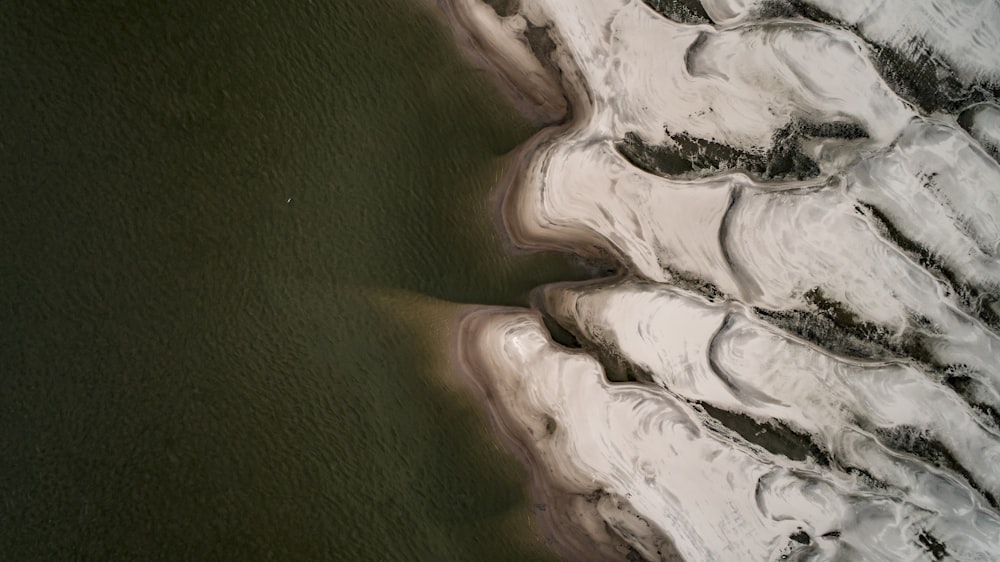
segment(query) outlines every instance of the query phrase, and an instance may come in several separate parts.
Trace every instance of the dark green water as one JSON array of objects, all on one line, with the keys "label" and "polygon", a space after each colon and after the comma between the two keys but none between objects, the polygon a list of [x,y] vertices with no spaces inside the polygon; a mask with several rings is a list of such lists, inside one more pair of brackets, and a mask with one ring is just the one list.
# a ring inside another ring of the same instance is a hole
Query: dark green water
[{"label": "dark green water", "polygon": [[528,520],[522,470],[484,437],[485,422],[476,409],[439,393],[427,381],[427,350],[364,295],[383,289],[406,289],[454,302],[524,303],[526,290],[545,281],[580,274],[555,255],[503,259],[499,239],[486,221],[487,195],[505,154],[531,133],[480,74],[465,67],[438,21],[403,0],[351,2],[181,2],[144,5],[121,2],[51,2],[44,8],[13,1],[0,5],[0,518],[0,560],[521,559],[540,556],[512,519]]}]

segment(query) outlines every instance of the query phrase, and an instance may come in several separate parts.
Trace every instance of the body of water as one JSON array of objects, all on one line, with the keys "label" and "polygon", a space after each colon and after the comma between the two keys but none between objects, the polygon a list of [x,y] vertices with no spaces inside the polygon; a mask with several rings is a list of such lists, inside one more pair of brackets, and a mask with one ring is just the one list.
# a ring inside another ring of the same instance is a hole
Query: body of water
[{"label": "body of water", "polygon": [[203,3],[185,1],[155,4],[53,2],[44,8],[13,2],[0,7],[0,194],[0,428],[0,558],[10,560],[521,559],[545,556],[531,532],[523,469],[488,440],[480,410],[437,391],[421,341],[366,296],[380,290],[403,290],[464,303],[525,304],[531,286],[581,275],[570,260],[549,254],[508,258],[488,212],[489,195],[508,153],[533,132],[494,92],[487,77],[464,64],[449,34],[425,8],[403,1]]}]

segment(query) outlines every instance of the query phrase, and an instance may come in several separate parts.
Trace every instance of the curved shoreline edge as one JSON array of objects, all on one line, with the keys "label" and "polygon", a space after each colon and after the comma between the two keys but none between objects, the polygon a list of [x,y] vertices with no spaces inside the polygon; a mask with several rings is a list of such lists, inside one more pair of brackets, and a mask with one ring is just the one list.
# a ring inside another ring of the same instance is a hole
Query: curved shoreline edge
[{"label": "curved shoreline edge", "polygon": [[524,35],[525,21],[517,16],[502,18],[487,5],[477,0],[424,0],[443,20],[444,26],[453,33],[456,43],[474,67],[487,72],[502,94],[531,122],[537,126],[550,125],[562,121],[570,110],[558,77],[552,75],[552,70],[541,66]]},{"label": "curved shoreline edge", "polygon": [[[646,105],[626,103],[630,95],[638,95],[652,107],[648,91],[627,90],[628,79],[607,86],[610,92],[590,92],[587,84],[595,79],[591,66],[586,75],[579,71],[567,50],[580,49],[581,38],[594,37],[595,29],[580,25],[572,45],[564,45],[555,29],[548,27],[558,66],[564,70],[559,77],[562,98],[567,106],[561,120],[552,119],[555,92],[551,78],[537,82],[538,70],[546,71],[546,64],[529,65],[533,52],[520,33],[534,12],[545,8],[527,7],[520,24],[510,23],[521,15],[501,17],[484,3],[473,0],[437,1],[461,43],[486,68],[490,68],[518,107],[538,124],[548,124],[511,154],[512,163],[498,183],[493,207],[497,224],[501,224],[513,250],[561,250],[598,261],[612,257],[631,275],[655,284],[680,284],[686,281],[665,265],[691,247],[693,238],[707,241],[716,229],[719,248],[704,245],[698,248],[699,257],[717,252],[723,256],[710,264],[693,259],[681,265],[696,277],[715,283],[711,290],[749,310],[768,309],[779,315],[804,310],[814,315],[828,305],[827,286],[836,291],[848,287],[857,292],[842,291],[836,296],[847,302],[849,314],[862,314],[861,333],[873,326],[889,326],[884,338],[888,343],[888,363],[911,362],[919,373],[938,377],[932,371],[942,365],[971,359],[980,361],[972,368],[984,370],[985,375],[968,377],[976,390],[963,396],[973,410],[979,406],[968,397],[975,393],[988,408],[998,400],[991,390],[997,379],[989,365],[999,349],[993,326],[968,316],[967,303],[953,304],[947,287],[939,290],[942,279],[927,272],[925,263],[898,248],[906,238],[894,237],[893,223],[920,195],[902,180],[896,193],[881,193],[880,184],[896,179],[876,166],[884,160],[889,171],[896,158],[905,166],[913,162],[933,162],[934,151],[962,150],[974,170],[971,177],[981,183],[996,172],[978,147],[969,144],[952,119],[923,115],[883,83],[858,45],[844,30],[832,30],[798,21],[782,23],[791,29],[823,36],[843,67],[833,70],[833,75],[852,76],[848,70],[861,62],[860,81],[868,80],[879,91],[866,98],[865,88],[840,87],[835,81],[807,87],[809,75],[786,87],[800,97],[775,113],[755,119],[753,112],[763,108],[763,104],[730,107],[728,115],[737,117],[735,126],[719,139],[720,145],[746,150],[777,150],[766,146],[768,130],[777,131],[787,116],[814,111],[821,125],[836,125],[847,131],[854,126],[859,132],[855,137],[830,133],[828,138],[807,146],[818,161],[819,180],[792,179],[782,184],[751,178],[744,169],[718,170],[719,176],[671,177],[670,172],[628,171],[618,163],[622,154],[614,155],[613,140],[632,133],[623,127],[634,127],[652,143],[683,144],[687,138],[707,138],[705,131],[727,119],[721,115],[695,125],[692,137],[658,133],[655,128],[666,121],[672,131],[685,112],[698,107],[690,98],[678,100],[678,108],[646,112]],[[558,346],[542,320],[549,310],[476,307],[460,317],[453,352],[460,374],[471,380],[505,447],[516,454],[528,469],[535,496],[543,499],[537,514],[551,546],[569,559],[635,558],[669,560],[682,559],[681,551],[689,555],[791,556],[808,555],[881,555],[910,556],[922,550],[947,552],[945,544],[961,553],[977,553],[993,541],[1000,541],[1000,524],[996,518],[995,482],[979,483],[959,466],[959,478],[933,471],[929,479],[942,478],[949,493],[969,504],[970,513],[986,522],[976,537],[959,538],[962,527],[957,508],[945,499],[923,494],[937,485],[921,479],[930,457],[917,454],[917,461],[897,454],[908,439],[920,438],[921,424],[905,426],[898,416],[881,416],[875,407],[872,426],[855,428],[850,422],[841,429],[858,432],[834,451],[872,471],[859,478],[846,467],[823,467],[831,458],[780,459],[726,435],[704,435],[698,432],[713,428],[699,400],[714,408],[713,400],[726,401],[725,391],[695,399],[685,392],[697,393],[697,388],[674,390],[671,383],[661,383],[668,393],[649,393],[640,385],[607,386],[605,364],[585,352]],[[964,283],[987,294],[997,286],[992,250],[990,246],[973,247],[978,236],[988,236],[995,223],[974,201],[950,200],[956,210],[933,226],[938,230],[916,242],[954,262],[957,273],[943,283]],[[805,248],[825,248],[825,260],[837,256],[838,242],[862,251],[861,261],[874,263],[867,273],[849,274],[851,257],[834,259],[831,275],[841,274],[828,285],[799,290],[798,283],[824,283],[822,270],[809,270],[808,256],[795,263],[801,278],[781,278],[783,259],[798,257],[787,248],[796,248],[800,257],[808,252],[794,246],[781,246],[808,229],[812,221],[830,220],[832,237],[814,236],[805,243]],[[752,43],[768,36],[751,25],[728,28],[729,36],[668,23],[680,38],[668,46],[679,47],[689,42],[685,56],[687,71],[693,76],[690,50],[705,48],[707,32],[719,40],[709,46],[716,49],[699,62],[709,71],[725,74],[732,68],[712,68],[712,63],[745,40]],[[679,467],[682,473],[674,486],[721,484],[728,475],[747,473],[749,479],[708,494],[737,494],[758,485],[757,509],[744,498],[710,500],[703,506],[682,491],[678,501],[652,497],[676,491],[666,482]],[[842,526],[863,525],[866,510],[894,519],[893,533],[868,546],[866,532],[846,531],[841,541]],[[599,317],[599,329],[588,335],[590,347],[614,354],[627,342],[604,341],[628,333],[630,318],[610,329],[606,326],[607,317]],[[733,383],[736,413],[747,414],[758,397],[767,402],[769,396],[755,392],[753,385],[762,383],[751,370]],[[695,430],[662,430],[661,443],[678,446],[673,456],[650,452],[646,427],[666,420]],[[591,388],[581,390],[549,380],[531,381],[530,376],[551,379],[529,362],[548,363],[566,377],[584,376]],[[909,491],[885,505],[867,495],[873,486],[885,486],[886,481],[901,490],[920,489],[913,499]],[[549,411],[580,423],[579,430],[558,444],[542,442],[560,432],[560,427]],[[619,182],[633,189],[631,200],[616,208],[604,209],[601,197],[615,192]],[[565,314],[563,320],[577,321],[574,337],[587,332],[587,324],[610,309],[595,306],[591,316]],[[909,283],[901,297],[889,290],[882,293],[860,282],[868,275],[892,288],[892,281]],[[704,464],[705,456],[724,455],[716,470],[703,480],[689,472]],[[624,25],[640,21],[639,2],[621,2]],[[637,410],[647,406],[644,417],[636,413],[633,420],[610,409],[628,401]],[[659,475],[663,484],[646,486],[634,475],[623,476],[615,471],[648,471],[654,482]],[[914,515],[929,505],[955,513],[931,520]],[[958,414],[990,433],[997,429],[974,411]],[[732,227],[738,245],[727,248],[728,231],[703,218],[710,216]],[[963,212],[972,218],[972,234],[957,231],[949,221],[961,222]],[[946,334],[924,350],[904,338],[934,339],[936,329]],[[839,351],[804,345],[813,356],[834,359]],[[768,321],[794,338],[795,317],[784,325],[774,316]],[[960,258],[966,247],[983,253],[982,260],[965,263]],[[665,360],[664,371],[643,373],[652,379],[669,380],[671,364]],[[746,202],[738,206],[721,205],[733,198],[720,196],[728,188]],[[774,410],[761,409],[753,417],[758,420],[781,420]],[[805,499],[804,489],[814,485],[823,490],[821,499]],[[845,357],[858,353],[870,359],[870,347],[856,348],[844,347]],[[583,416],[588,405],[598,420],[589,432]],[[590,457],[573,448],[594,439]],[[567,403],[587,394],[593,401],[574,408]],[[791,69],[801,70],[810,57],[792,58]],[[833,103],[822,101],[826,92],[848,96]],[[618,358],[633,363],[642,353],[634,350]],[[746,537],[725,536],[725,529],[744,529]],[[673,230],[655,228],[671,219],[681,225]],[[578,187],[592,190],[576,199],[567,195]],[[875,443],[890,450],[886,453],[861,449]],[[945,169],[946,179],[957,185],[961,176]],[[711,364],[705,377],[720,376],[722,369]],[[627,50],[616,54],[618,63],[637,53]],[[954,390],[941,386],[942,395],[959,400]],[[814,194],[793,204],[795,191]],[[609,100],[625,99],[621,106],[608,110]],[[702,194],[715,190],[716,194],[705,198],[690,186],[700,186]],[[897,210],[896,216],[877,215],[886,208]],[[740,272],[735,261],[741,259],[750,272]],[[765,253],[770,241],[778,248],[772,256]],[[675,512],[686,507],[697,511],[689,516]],[[525,387],[544,385],[549,394]],[[580,9],[598,11],[596,1]],[[843,200],[859,200],[853,211]],[[653,51],[639,51],[641,57],[654,57]],[[837,239],[838,234],[853,233],[854,238]],[[543,394],[520,397],[519,392],[539,392]],[[921,300],[938,290],[938,299]],[[611,288],[617,290],[615,279],[605,279]],[[739,396],[740,387],[751,389],[747,395]],[[552,141],[561,136],[568,148]],[[655,523],[640,516],[640,512],[657,519]],[[790,50],[798,44],[794,40],[783,47]],[[761,65],[787,62],[767,59]],[[893,472],[894,462],[907,466]],[[745,121],[739,109],[750,109]],[[801,516],[800,527],[788,527]],[[601,212],[607,222],[594,222]],[[536,91],[529,90],[542,82],[546,86]],[[684,320],[698,321],[698,312]],[[688,225],[684,213],[695,215]],[[674,216],[663,209],[680,209]],[[824,426],[817,434],[831,435]],[[767,228],[755,229],[754,224],[768,224]],[[949,243],[966,246],[956,251]],[[606,31],[611,34],[613,22],[608,22]],[[658,246],[660,242],[670,248],[665,252]],[[636,499],[631,501],[631,490],[636,489]],[[871,169],[883,174],[870,176]],[[995,456],[996,446],[987,452]],[[827,511],[839,512],[827,518]],[[740,251],[734,261],[733,249]],[[661,408],[653,415],[647,410]],[[623,465],[613,463],[629,458]],[[914,319],[907,310],[916,310]],[[607,176],[607,186],[599,184]]]},{"label": "curved shoreline edge", "polygon": [[[510,162],[494,187],[491,208],[492,219],[512,252],[556,250],[579,254],[579,246],[556,247],[535,245],[521,231],[523,222],[510,219],[517,216],[523,171],[539,148],[583,123],[588,117],[583,109],[590,107],[589,95],[581,82],[563,75],[553,77],[551,68],[542,67],[523,39],[504,27],[500,16],[484,3],[473,0],[426,0],[442,16],[470,63],[488,72],[496,85],[520,113],[540,129],[508,155]],[[609,532],[599,514],[594,512],[593,499],[559,485],[540,460],[522,421],[512,414],[498,397],[501,392],[483,366],[488,357],[480,345],[487,325],[493,320],[513,315],[533,319],[541,326],[541,315],[537,310],[483,305],[467,307],[455,323],[450,354],[455,377],[487,416],[501,445],[524,465],[529,477],[529,490],[535,504],[534,517],[544,543],[564,559],[585,562],[598,562],[626,557],[632,550],[629,544]],[[498,47],[512,42],[522,46],[519,53]],[[564,60],[563,64],[572,68],[572,60]],[[548,36],[558,44],[558,37]]]},{"label": "curved shoreline edge", "polygon": [[[488,375],[497,372],[497,358],[489,353],[489,335],[507,322],[520,322],[544,332],[540,313],[535,310],[506,307],[482,307],[469,307],[457,321],[451,354],[455,361],[457,373],[467,383],[467,389],[484,408],[501,444],[527,468],[532,497],[537,498],[535,513],[545,543],[564,559],[584,562],[620,559],[636,554],[634,547],[613,532],[599,512],[599,502],[611,500],[621,508],[628,501],[596,488],[585,493],[559,475],[558,469],[545,464],[539,456],[540,450],[533,446],[535,440],[524,420],[509,409],[518,402],[516,396],[495,377]],[[672,549],[669,539],[650,526],[651,531],[661,549],[657,559],[671,561],[684,560]],[[650,525],[637,516],[640,525]],[[541,420],[544,427],[548,420]]]},{"label": "curved shoreline edge", "polygon": [[[524,168],[541,146],[580,124],[584,117],[579,108],[586,107],[586,90],[565,86],[565,76],[552,76],[552,69],[543,67],[523,39],[504,27],[500,17],[485,4],[472,0],[426,0],[443,19],[470,62],[477,68],[487,71],[497,87],[522,115],[539,127],[537,132],[508,155],[509,163],[493,189],[491,218],[513,253],[552,248],[535,247],[519,230],[520,222],[508,219],[517,213],[517,195]],[[629,545],[607,532],[598,514],[588,514],[587,498],[560,488],[540,461],[522,423],[507,410],[497,395],[500,391],[482,366],[487,357],[479,346],[485,324],[491,320],[509,315],[526,315],[541,323],[540,312],[529,309],[469,305],[455,323],[450,354],[453,374],[487,416],[501,445],[524,465],[529,478],[528,486],[535,505],[533,515],[544,543],[564,559],[594,562],[627,556]],[[520,45],[521,49],[511,51],[510,44]],[[603,539],[595,541],[595,533]]]}]

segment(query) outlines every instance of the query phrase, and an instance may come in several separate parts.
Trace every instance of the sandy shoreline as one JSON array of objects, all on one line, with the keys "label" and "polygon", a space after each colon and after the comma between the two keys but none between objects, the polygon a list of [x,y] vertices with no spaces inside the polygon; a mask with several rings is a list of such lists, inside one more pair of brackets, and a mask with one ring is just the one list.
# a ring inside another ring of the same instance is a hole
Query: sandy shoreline
[{"label": "sandy shoreline", "polygon": [[[895,458],[893,435],[934,436],[906,414],[925,394],[946,396],[957,421],[972,436],[983,422],[953,390],[936,381],[876,399],[844,400],[850,413],[836,426],[795,414],[859,383],[861,371],[842,381],[823,377],[762,390],[768,372],[791,358],[818,373],[840,372],[839,351],[871,360],[870,350],[833,340],[854,322],[816,324],[824,345],[792,345],[789,357],[775,355],[765,331],[747,330],[729,340],[734,371],[701,362],[726,328],[725,307],[755,310],[802,315],[803,322],[823,322],[826,299],[860,317],[864,340],[882,337],[891,362],[929,354],[936,363],[924,367],[962,363],[976,370],[964,398],[1000,404],[988,391],[999,378],[990,367],[1000,352],[1000,339],[928,271],[862,207],[880,208],[899,228],[942,259],[961,282],[983,292],[999,287],[990,242],[1000,227],[990,213],[994,195],[965,194],[966,185],[990,186],[1000,170],[952,124],[921,115],[880,78],[862,41],[844,29],[796,19],[774,19],[758,26],[683,25],[660,17],[638,2],[595,0],[574,6],[542,1],[504,18],[477,0],[437,0],[436,5],[471,60],[491,73],[519,110],[543,128],[509,155],[511,164],[499,178],[490,207],[512,251],[560,250],[597,262],[613,261],[639,283],[634,292],[649,297],[658,285],[693,290],[653,326],[651,301],[615,308],[614,299],[561,318],[592,353],[556,344],[538,309],[471,307],[458,319],[452,352],[458,376],[469,381],[503,443],[528,469],[546,542],[569,560],[713,558],[749,559],[806,556],[911,557],[942,539],[958,552],[981,553],[1000,533],[989,473],[933,482],[931,466]],[[692,138],[767,156],[779,150],[777,138],[804,120],[815,122],[790,149],[816,158],[816,179],[762,179],[730,161],[688,175],[650,172],[623,155],[617,141],[635,134],[650,146],[681,148]],[[735,435],[700,404],[770,421],[789,419],[828,456],[790,458]],[[610,383],[602,352],[616,356],[662,384]],[[529,24],[550,33],[546,61],[524,36]],[[680,305],[700,290],[723,305],[713,313]],[[963,509],[988,522],[977,536],[964,536]],[[770,317],[779,344],[801,335]],[[877,484],[903,494],[896,497],[851,472],[861,466]],[[915,336],[936,340],[933,349],[907,348]],[[880,518],[893,521],[885,535],[865,530]],[[547,315],[565,304],[558,302],[531,301]],[[884,416],[873,404],[895,402],[901,410]],[[639,333],[627,353],[615,336]],[[691,328],[703,320],[714,330],[701,339]],[[624,295],[630,289],[607,279],[603,286]],[[949,445],[962,457],[966,445],[958,438]],[[961,167],[937,155],[960,154]],[[940,194],[926,179],[943,178]],[[920,510],[942,514],[927,521]]]},{"label": "sandy shoreline", "polygon": [[[568,244],[562,248],[530,244],[531,237],[520,232],[525,222],[511,218],[520,216],[520,194],[524,170],[540,147],[581,124],[588,117],[580,109],[589,106],[584,88],[566,86],[566,76],[553,77],[550,70],[541,66],[528,46],[516,51],[503,47],[512,43],[510,30],[503,27],[499,16],[483,3],[472,0],[428,0],[440,11],[469,60],[478,67],[488,71],[502,92],[527,119],[543,127],[509,155],[510,163],[497,183],[491,197],[491,218],[500,228],[511,252],[557,249],[579,254],[581,246]],[[593,494],[588,497],[556,481],[549,467],[542,463],[522,420],[509,412],[488,366],[489,358],[483,346],[486,326],[492,320],[511,315],[529,315],[541,322],[541,315],[535,310],[479,306],[467,308],[456,322],[451,353],[455,375],[488,416],[500,443],[525,466],[530,478],[530,496],[535,499],[534,514],[545,544],[567,560],[596,561],[625,558],[631,550],[627,544],[609,533],[595,509]]]},{"label": "sandy shoreline", "polygon": [[457,371],[455,375],[462,378],[471,394],[484,408],[499,440],[506,449],[523,463],[530,476],[531,497],[535,499],[535,516],[546,544],[566,560],[595,561],[626,558],[630,551],[628,544],[608,532],[604,522],[596,512],[596,502],[600,497],[600,489],[594,489],[591,494],[584,494],[559,480],[551,469],[542,462],[532,444],[535,440],[529,433],[524,421],[506,408],[513,399],[488,373],[495,373],[495,365],[490,365],[492,357],[485,351],[484,345],[491,324],[509,317],[532,317],[541,322],[539,312],[515,308],[471,307],[458,320],[452,351]]}]

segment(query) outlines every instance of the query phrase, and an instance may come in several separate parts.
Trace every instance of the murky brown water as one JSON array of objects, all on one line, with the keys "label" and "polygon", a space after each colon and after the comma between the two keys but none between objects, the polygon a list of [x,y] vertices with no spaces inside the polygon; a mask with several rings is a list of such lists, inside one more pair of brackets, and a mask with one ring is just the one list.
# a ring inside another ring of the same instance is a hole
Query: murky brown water
[{"label": "murky brown water", "polygon": [[501,304],[524,303],[527,290],[548,280],[578,275],[569,261],[551,256],[508,258],[492,226],[484,223],[488,196],[505,154],[532,133],[495,94],[484,77],[465,66],[437,21],[402,0],[287,4],[268,0],[257,4],[176,2],[144,5],[58,2],[43,10],[12,2],[1,7],[0,241],[0,558],[12,560],[517,559],[541,555],[523,534],[528,519],[521,468],[484,439],[486,423],[477,410],[433,389],[419,339],[366,297],[371,290],[403,289],[450,301]]}]

